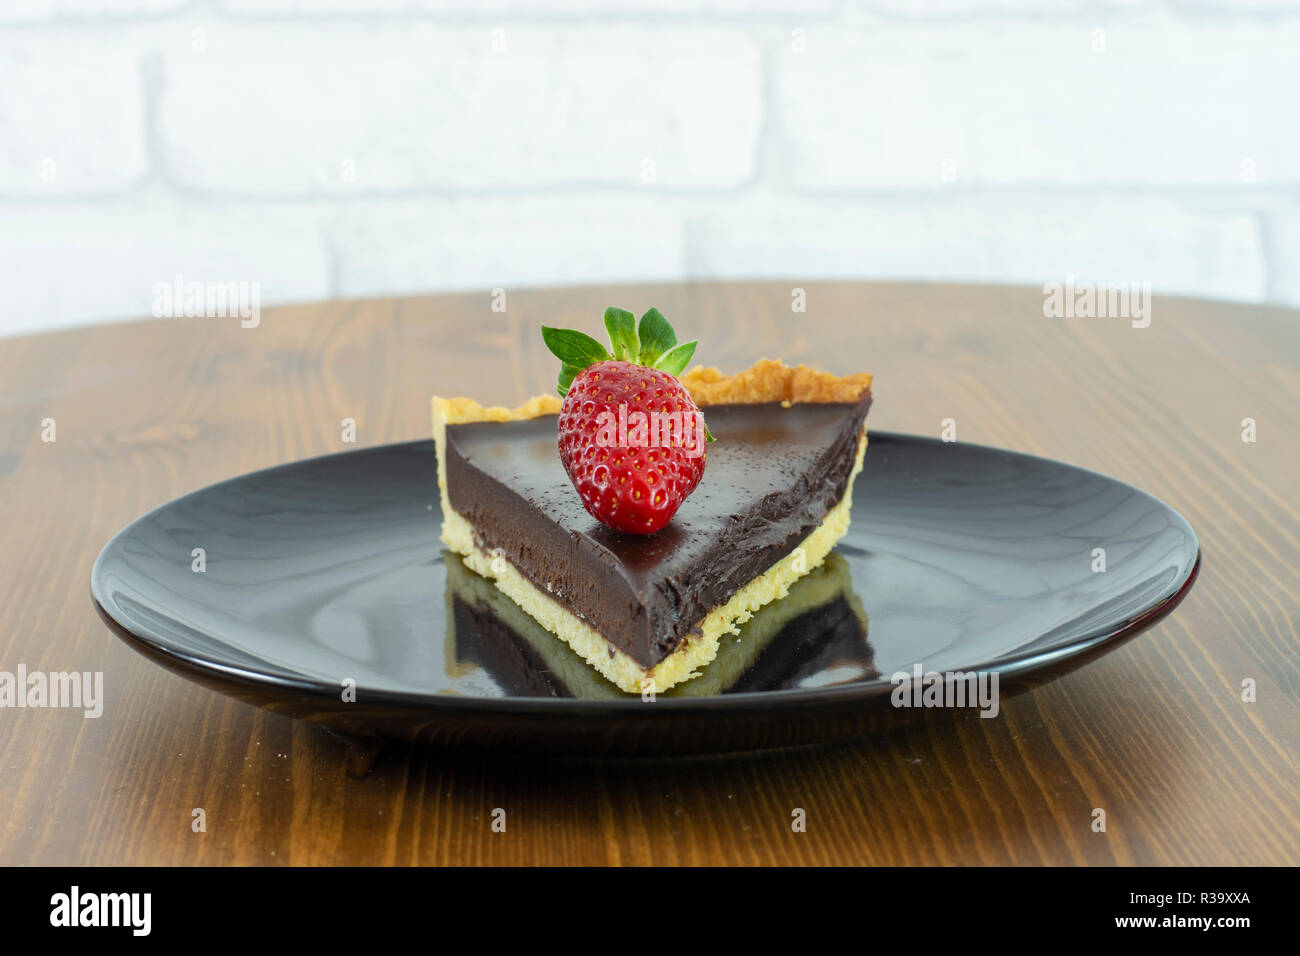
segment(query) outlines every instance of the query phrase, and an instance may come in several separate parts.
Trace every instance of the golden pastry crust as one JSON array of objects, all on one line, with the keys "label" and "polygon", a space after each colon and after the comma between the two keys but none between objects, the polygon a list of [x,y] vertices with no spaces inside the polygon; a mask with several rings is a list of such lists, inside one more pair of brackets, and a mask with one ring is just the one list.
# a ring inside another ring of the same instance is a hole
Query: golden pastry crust
[{"label": "golden pastry crust", "polygon": [[[855,403],[870,390],[872,374],[862,373],[842,377],[803,365],[788,367],[781,360],[761,359],[748,369],[732,375],[723,375],[717,368],[697,366],[684,373],[681,380],[698,405],[779,403]],[[447,425],[489,421],[500,422],[523,420],[559,413],[562,399],[556,394],[536,396],[514,409],[497,406],[485,407],[470,398],[434,398],[434,404]]]},{"label": "golden pastry crust", "polygon": [[751,404],[777,402],[786,404],[809,403],[855,403],[870,390],[873,375],[864,373],[841,377],[803,365],[789,367],[779,360],[761,359],[747,370],[725,377],[717,368],[696,366],[682,375],[681,380],[699,406],[726,404]]},{"label": "golden pastry crust", "polygon": [[481,422],[503,422],[523,420],[559,413],[562,401],[557,394],[536,396],[514,409],[508,409],[502,406],[485,407],[470,398],[442,398],[434,395],[433,402],[435,410],[440,412],[445,425]]}]

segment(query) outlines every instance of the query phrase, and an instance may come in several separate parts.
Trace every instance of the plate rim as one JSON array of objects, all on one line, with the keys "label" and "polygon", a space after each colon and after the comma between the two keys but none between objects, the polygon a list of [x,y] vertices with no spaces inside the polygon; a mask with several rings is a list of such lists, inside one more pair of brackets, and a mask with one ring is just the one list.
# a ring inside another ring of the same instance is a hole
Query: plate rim
[{"label": "plate rim", "polygon": [[[129,647],[147,657],[157,654],[184,676],[197,675],[219,683],[234,682],[253,689],[280,688],[306,694],[324,703],[339,704],[339,687],[304,675],[285,676],[183,652],[142,626],[138,630],[121,620],[122,608],[108,599],[102,588],[102,565],[109,552],[137,526],[183,500],[250,477],[322,462],[342,456],[436,444],[431,438],[377,444],[281,463],[222,479],[175,497],[147,511],[120,528],[101,549],[92,566],[90,580],[91,601],[110,630]],[[1000,679],[1021,677],[1085,655],[1108,644],[1122,642],[1157,622],[1180,604],[1199,576],[1203,556],[1199,538],[1183,515],[1160,498],[1124,480],[1045,456],[970,442],[950,443],[938,438],[884,430],[869,430],[868,437],[926,444],[958,444],[982,452],[1013,456],[1083,473],[1123,487],[1147,499],[1178,520],[1190,538],[1196,554],[1187,569],[1148,607],[1114,626],[1087,634],[1045,651],[1030,651],[962,668],[969,672],[997,671]],[[429,716],[474,712],[526,715],[590,717],[601,714],[646,716],[645,703],[638,694],[610,700],[538,697],[477,697],[363,688],[357,685],[358,701],[364,692],[366,704],[420,711]],[[789,709],[872,700],[890,693],[896,685],[884,675],[872,680],[819,688],[790,688],[693,697],[655,696],[655,711],[679,715],[720,711]]]}]

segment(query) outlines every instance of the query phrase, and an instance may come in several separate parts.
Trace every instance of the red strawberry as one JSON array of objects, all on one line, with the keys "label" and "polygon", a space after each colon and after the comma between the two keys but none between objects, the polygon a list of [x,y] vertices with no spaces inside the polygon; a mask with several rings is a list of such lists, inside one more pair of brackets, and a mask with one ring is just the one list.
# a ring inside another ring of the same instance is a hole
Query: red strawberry
[{"label": "red strawberry", "polygon": [[579,332],[542,328],[546,344],[563,362],[558,389],[564,397],[558,424],[560,458],[586,509],[603,524],[626,533],[651,534],[664,527],[699,483],[705,470],[705,443],[710,441],[700,410],[677,377],[694,353],[697,342],[677,344],[672,328],[656,309],[645,313],[637,330],[632,313],[608,308],[604,319],[613,344],[613,357],[595,340]]}]

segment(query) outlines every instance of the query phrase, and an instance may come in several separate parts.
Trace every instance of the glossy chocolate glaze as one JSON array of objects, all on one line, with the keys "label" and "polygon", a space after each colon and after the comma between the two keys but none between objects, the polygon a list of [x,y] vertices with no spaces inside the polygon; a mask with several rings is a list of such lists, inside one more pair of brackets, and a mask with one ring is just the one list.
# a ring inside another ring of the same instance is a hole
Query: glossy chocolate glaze
[{"label": "glossy chocolate glaze", "polygon": [[856,404],[720,405],[704,409],[715,443],[709,446],[704,480],[664,529],[650,536],[626,535],[603,526],[586,511],[558,459],[556,416],[516,422],[453,425],[447,429],[447,471],[451,506],[471,522],[485,551],[496,548],[535,585],[585,621],[640,664],[650,667],[669,654],[708,613],[785,555],[818,526],[844,493],[870,396]]}]

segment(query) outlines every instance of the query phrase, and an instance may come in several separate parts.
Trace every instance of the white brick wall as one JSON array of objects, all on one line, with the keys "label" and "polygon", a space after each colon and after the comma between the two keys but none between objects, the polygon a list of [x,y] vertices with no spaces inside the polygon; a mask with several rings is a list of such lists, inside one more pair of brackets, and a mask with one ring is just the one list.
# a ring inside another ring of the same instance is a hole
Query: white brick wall
[{"label": "white brick wall", "polygon": [[485,289],[562,284],[604,284],[613,276],[628,280],[671,281],[689,273],[684,217],[650,198],[609,200],[576,196],[570,199],[477,199],[453,201],[386,201],[349,208],[329,227],[330,243],[338,258],[337,294],[353,298],[428,290],[428,275],[437,274],[448,287]]},{"label": "white brick wall", "polygon": [[191,0],[6,0],[0,7],[0,23],[41,23],[59,20],[96,19],[116,18],[121,19],[148,17],[177,12],[190,5]]},{"label": "white brick wall", "polygon": [[[359,33],[353,26],[295,26],[282,30],[248,27],[211,29],[207,53],[168,51],[157,123],[160,154],[179,186],[226,195],[301,198],[323,192],[373,194],[533,191],[560,187],[637,189],[643,182],[646,160],[654,162],[654,179],[665,186],[695,190],[732,190],[752,177],[762,116],[758,46],[745,37],[709,29],[507,30],[498,38],[503,51],[494,53],[492,31],[395,27]],[[292,36],[292,55],[283,49]]]},{"label": "white brick wall", "polygon": [[1241,186],[1244,169],[1253,168],[1257,184],[1283,186],[1300,182],[1300,105],[1285,102],[1284,90],[1300,91],[1300,20],[1187,23],[1161,18],[1105,26],[1075,19],[1062,23],[979,21],[955,29],[945,24],[898,25],[886,30],[847,31],[832,25],[809,31],[804,55],[784,51],[775,61],[776,110],[785,135],[791,184],[807,191],[921,189],[938,187],[947,167],[962,184],[1009,186],[1037,185],[1126,187]]},{"label": "white brick wall", "polygon": [[1300,0],[1142,2],[1138,0],[699,0],[10,0],[0,8],[0,280],[9,292],[0,335],[149,314],[153,284],[173,277],[261,282],[263,303],[437,290],[691,278],[921,278],[1034,284],[1065,277],[1152,282],[1158,291],[1300,306]]},{"label": "white brick wall", "polygon": [[60,199],[125,192],[143,181],[148,172],[143,87],[131,53],[83,42],[69,42],[66,61],[48,58],[42,45],[20,45],[0,63],[0,199]]},{"label": "white brick wall", "polygon": [[326,212],[317,208],[231,204],[186,203],[151,189],[132,196],[91,203],[6,203],[0,233],[0,269],[6,294],[3,328],[15,333],[108,318],[150,316],[153,284],[181,273],[187,280],[260,282],[261,303],[321,300],[333,294],[326,234]]},{"label": "white brick wall", "polygon": [[1256,217],[1227,203],[1222,209],[1195,210],[1176,200],[1063,196],[1037,192],[1009,204],[1002,193],[919,197],[871,206],[870,211],[838,202],[789,202],[771,208],[727,210],[720,221],[704,222],[693,243],[692,271],[701,276],[751,276],[753,263],[781,262],[781,275],[810,278],[896,278],[985,282],[993,280],[1039,286],[1048,278],[1072,275],[1097,281],[1122,282],[1149,281],[1158,290],[1250,301],[1266,301],[1269,287],[1264,240]]}]

